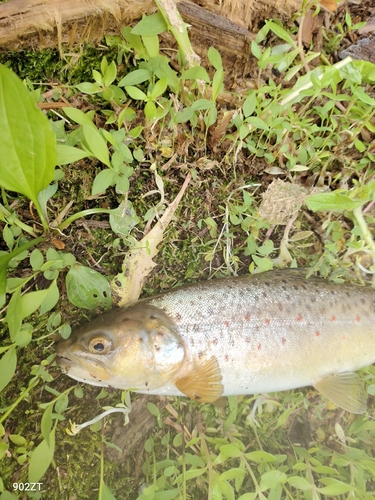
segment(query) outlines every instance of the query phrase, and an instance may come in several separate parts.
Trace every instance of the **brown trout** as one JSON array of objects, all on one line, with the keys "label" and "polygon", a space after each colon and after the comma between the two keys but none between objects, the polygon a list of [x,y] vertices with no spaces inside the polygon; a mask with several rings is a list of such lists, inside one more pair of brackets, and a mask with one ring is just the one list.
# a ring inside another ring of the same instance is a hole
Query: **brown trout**
[{"label": "brown trout", "polygon": [[365,391],[356,370],[375,362],[375,290],[371,288],[336,284],[317,277],[305,278],[305,271],[285,270],[211,280],[181,287],[137,302],[127,307],[106,312],[74,332],[70,338],[59,343],[57,347],[58,363],[66,374],[79,381],[94,385],[132,390],[142,393],[187,396],[200,402],[213,402],[222,396],[275,392],[308,386],[313,386],[337,405],[353,413],[363,413],[366,408]]}]

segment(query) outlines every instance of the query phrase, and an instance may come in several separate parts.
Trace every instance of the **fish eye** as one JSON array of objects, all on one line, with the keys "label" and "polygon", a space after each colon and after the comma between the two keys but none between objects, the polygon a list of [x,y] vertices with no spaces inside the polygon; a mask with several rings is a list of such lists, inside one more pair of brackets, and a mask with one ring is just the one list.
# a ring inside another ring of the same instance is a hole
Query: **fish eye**
[{"label": "fish eye", "polygon": [[88,347],[89,347],[89,351],[96,354],[106,354],[110,348],[111,347],[111,343],[107,338],[103,337],[96,337],[91,340]]}]

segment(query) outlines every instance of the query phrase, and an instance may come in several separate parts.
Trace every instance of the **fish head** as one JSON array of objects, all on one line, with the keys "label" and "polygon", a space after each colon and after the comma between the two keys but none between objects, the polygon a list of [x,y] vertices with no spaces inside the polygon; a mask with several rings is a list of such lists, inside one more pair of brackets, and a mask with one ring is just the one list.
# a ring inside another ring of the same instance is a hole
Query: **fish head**
[{"label": "fish head", "polygon": [[185,355],[185,348],[178,332],[166,314],[158,308],[140,302],[132,306],[107,312],[78,329],[66,340],[61,341],[56,348],[57,361],[63,372],[72,378],[92,385],[144,391],[156,389],[166,384],[179,370],[183,363]]}]

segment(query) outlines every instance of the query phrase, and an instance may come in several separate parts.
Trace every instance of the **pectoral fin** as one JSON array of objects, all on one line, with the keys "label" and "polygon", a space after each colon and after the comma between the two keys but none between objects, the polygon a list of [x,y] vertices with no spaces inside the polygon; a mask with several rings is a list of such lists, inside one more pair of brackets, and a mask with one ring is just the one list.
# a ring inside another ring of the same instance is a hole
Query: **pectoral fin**
[{"label": "pectoral fin", "polygon": [[358,374],[351,372],[343,372],[345,373],[333,374],[317,382],[314,386],[318,391],[329,399],[338,406],[350,412],[358,414],[365,413],[366,409],[366,397],[363,384]]},{"label": "pectoral fin", "polygon": [[223,390],[223,386],[221,382],[222,378],[220,368],[216,358],[212,357],[209,359],[201,363],[197,362],[194,366],[193,370],[188,374],[176,380],[175,385],[182,393],[194,400],[202,402],[214,402],[222,396]]}]

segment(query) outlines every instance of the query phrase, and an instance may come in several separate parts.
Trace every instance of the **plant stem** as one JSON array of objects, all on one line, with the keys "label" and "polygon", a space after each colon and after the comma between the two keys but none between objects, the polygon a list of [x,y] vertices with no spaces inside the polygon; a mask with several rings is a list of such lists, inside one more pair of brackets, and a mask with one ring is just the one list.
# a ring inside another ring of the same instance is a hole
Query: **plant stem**
[{"label": "plant stem", "polygon": [[[371,233],[365,219],[362,211],[362,207],[358,207],[353,210],[353,214],[360,229],[362,233],[363,238],[368,246],[369,248],[369,252],[372,258],[373,264],[375,263],[375,243]],[[375,286],[375,274],[372,281],[372,285]]]},{"label": "plant stem", "polygon": [[35,377],[32,383],[25,389],[24,390],[16,400],[0,418],[0,423],[2,423],[13,411],[29,392],[38,385],[39,379]]},{"label": "plant stem", "polygon": [[93,208],[95,209],[88,209],[74,214],[59,225],[58,228],[59,230],[63,230],[67,228],[71,223],[80,218],[85,216],[100,213],[112,214],[113,210],[109,209]]}]

